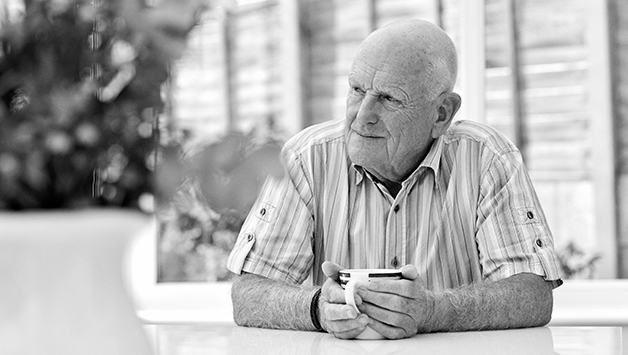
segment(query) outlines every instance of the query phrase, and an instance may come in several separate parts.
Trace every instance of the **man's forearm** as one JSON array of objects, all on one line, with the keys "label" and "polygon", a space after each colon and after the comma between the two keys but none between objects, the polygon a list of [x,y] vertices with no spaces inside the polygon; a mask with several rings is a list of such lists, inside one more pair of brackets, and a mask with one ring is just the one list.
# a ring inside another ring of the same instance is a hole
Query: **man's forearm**
[{"label": "man's forearm", "polygon": [[311,301],[317,289],[313,287],[305,287],[283,283],[252,274],[244,274],[234,278],[232,289],[232,298],[235,322],[241,326],[282,329],[305,330],[315,330],[310,314]]},{"label": "man's forearm", "polygon": [[550,322],[553,303],[551,285],[538,276],[530,274],[520,274],[495,282],[488,282],[460,288],[453,290],[446,290],[433,293],[434,311],[428,323],[419,327],[419,332],[481,330],[486,329],[502,329],[541,326]]}]

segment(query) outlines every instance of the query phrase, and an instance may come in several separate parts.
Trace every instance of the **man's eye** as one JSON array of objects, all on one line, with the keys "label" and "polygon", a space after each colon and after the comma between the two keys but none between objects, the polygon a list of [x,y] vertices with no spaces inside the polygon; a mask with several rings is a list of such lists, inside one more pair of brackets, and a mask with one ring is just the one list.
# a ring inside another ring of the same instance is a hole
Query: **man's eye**
[{"label": "man's eye", "polygon": [[359,87],[353,87],[353,91],[360,94],[364,94],[365,92],[364,90]]},{"label": "man's eye", "polygon": [[380,97],[386,101],[394,103],[396,103],[399,101],[393,97],[389,95],[383,95]]}]

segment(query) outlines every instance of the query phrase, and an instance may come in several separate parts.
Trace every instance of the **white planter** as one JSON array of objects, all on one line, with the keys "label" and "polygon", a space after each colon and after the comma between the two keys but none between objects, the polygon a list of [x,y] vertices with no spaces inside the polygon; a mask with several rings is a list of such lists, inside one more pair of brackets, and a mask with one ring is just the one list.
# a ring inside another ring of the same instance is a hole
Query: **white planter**
[{"label": "white planter", "polygon": [[134,311],[133,303],[126,290],[122,274],[122,265],[127,246],[134,236],[151,225],[151,217],[128,211],[112,209],[15,213],[0,213],[0,355],[19,354],[73,354],[142,355],[151,353],[151,348],[143,328]]}]

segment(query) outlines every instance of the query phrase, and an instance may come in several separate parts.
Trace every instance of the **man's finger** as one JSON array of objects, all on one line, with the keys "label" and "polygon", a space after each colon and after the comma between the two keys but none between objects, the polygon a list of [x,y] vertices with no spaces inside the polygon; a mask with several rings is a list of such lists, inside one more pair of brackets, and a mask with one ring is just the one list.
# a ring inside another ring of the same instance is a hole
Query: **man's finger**
[{"label": "man's finger", "polygon": [[411,329],[405,329],[401,327],[392,326],[386,323],[376,319],[370,316],[368,326],[382,335],[388,339],[397,339],[406,338],[417,333]]},{"label": "man's finger", "polygon": [[363,325],[363,326],[346,331],[333,332],[333,334],[336,338],[345,339],[352,339],[356,337],[365,330],[366,326],[367,325]]},{"label": "man's finger", "polygon": [[345,305],[329,304],[322,308],[324,328],[329,332],[340,338],[352,338],[363,331],[369,321],[369,317],[363,314],[359,314],[351,307]]},{"label": "man's finger", "polygon": [[376,307],[387,312],[400,313],[404,313],[408,312],[408,305],[412,302],[411,298],[398,295],[394,293],[388,293],[386,289],[384,292],[378,292],[370,290],[362,289],[358,291],[361,297],[362,303],[358,307],[359,310],[364,313],[369,314],[367,308],[372,307]]},{"label": "man's finger", "polygon": [[351,319],[355,319],[358,315],[357,311],[351,306],[341,304],[337,304],[329,303],[324,307],[324,312],[326,320],[334,321]]},{"label": "man's finger", "polygon": [[423,288],[422,282],[417,279],[415,280],[373,280],[366,285],[364,289],[358,289],[360,296],[364,299],[366,299],[366,295],[369,291],[373,293],[398,295],[407,298],[414,298],[417,293]]},{"label": "man's finger", "polygon": [[[335,281],[328,279],[323,287],[323,291],[324,299],[332,303],[345,304],[345,290]],[[361,303],[361,298],[356,295],[355,300],[357,305]]]},{"label": "man's finger", "polygon": [[389,300],[399,298],[394,302],[400,302],[403,300],[411,300],[420,295],[424,295],[425,289],[420,279],[415,280],[374,280],[370,282],[362,288],[358,288],[358,294],[362,299],[362,301],[381,305],[386,309],[385,305]]},{"label": "man's finger", "polygon": [[404,266],[399,270],[402,272],[402,277],[405,279],[411,280],[415,280],[418,276],[418,271],[414,265],[409,264]]},{"label": "man's finger", "polygon": [[338,271],[339,273],[339,271],[344,269],[345,268],[341,266],[330,261],[325,261],[321,266],[323,273],[328,277],[335,280],[335,281],[339,281]]}]

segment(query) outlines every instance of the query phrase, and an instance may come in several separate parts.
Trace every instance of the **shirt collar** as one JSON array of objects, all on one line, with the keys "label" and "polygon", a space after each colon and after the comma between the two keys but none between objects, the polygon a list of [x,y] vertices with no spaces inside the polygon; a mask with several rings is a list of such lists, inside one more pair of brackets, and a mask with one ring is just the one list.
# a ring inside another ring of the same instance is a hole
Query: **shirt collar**
[{"label": "shirt collar", "polygon": [[352,168],[353,167],[355,174],[355,184],[356,186],[360,184],[363,180],[366,173],[366,171],[360,166],[353,163],[351,163]]},{"label": "shirt collar", "polygon": [[[444,138],[441,136],[434,141],[427,155],[418,167],[403,183],[404,184],[416,180],[419,175],[426,169],[432,169],[435,177],[435,181],[438,181],[440,164],[444,143]],[[364,168],[358,165],[351,163],[351,165],[355,172],[355,184],[358,185],[362,182],[367,173]]]},{"label": "shirt collar", "polygon": [[411,176],[418,174],[418,172],[424,170],[424,168],[429,168],[433,170],[436,181],[439,175],[441,158],[444,147],[444,139],[442,135],[433,142],[431,147],[428,153],[422,162],[417,169]]}]

